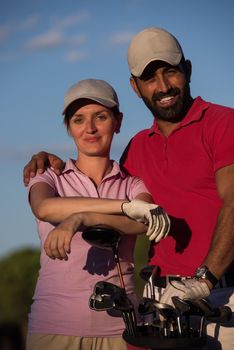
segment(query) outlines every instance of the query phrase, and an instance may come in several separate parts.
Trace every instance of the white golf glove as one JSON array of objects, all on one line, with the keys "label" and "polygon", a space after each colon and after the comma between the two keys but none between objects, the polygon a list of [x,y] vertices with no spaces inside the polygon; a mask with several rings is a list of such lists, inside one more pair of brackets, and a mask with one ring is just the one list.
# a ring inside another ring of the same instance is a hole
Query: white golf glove
[{"label": "white golf glove", "polygon": [[206,283],[195,279],[196,278],[188,278],[190,279],[186,279],[183,281],[170,281],[164,291],[160,299],[160,303],[163,303],[168,304],[174,307],[174,304],[171,298],[174,296],[176,296],[182,299],[190,299],[195,300],[208,297],[210,293],[210,290]]},{"label": "white golf glove", "polygon": [[136,221],[141,222],[149,226],[146,234],[149,238],[150,241],[155,240],[155,242],[159,242],[163,238],[164,238],[168,235],[170,228],[170,220],[166,212],[159,206],[155,204],[151,203],[143,202],[145,201],[135,199],[129,202],[124,202],[122,205],[122,210],[125,215],[135,220]]}]

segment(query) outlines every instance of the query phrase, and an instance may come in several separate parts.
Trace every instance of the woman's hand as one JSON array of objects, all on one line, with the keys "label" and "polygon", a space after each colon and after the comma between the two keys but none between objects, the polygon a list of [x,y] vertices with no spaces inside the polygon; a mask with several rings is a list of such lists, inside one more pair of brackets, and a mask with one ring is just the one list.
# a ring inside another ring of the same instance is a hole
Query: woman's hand
[{"label": "woman's hand", "polygon": [[44,248],[48,256],[53,259],[68,260],[68,255],[71,251],[71,241],[73,236],[77,231],[83,227],[83,217],[82,213],[76,213],[71,215],[62,222],[55,228],[49,233],[44,244]]}]

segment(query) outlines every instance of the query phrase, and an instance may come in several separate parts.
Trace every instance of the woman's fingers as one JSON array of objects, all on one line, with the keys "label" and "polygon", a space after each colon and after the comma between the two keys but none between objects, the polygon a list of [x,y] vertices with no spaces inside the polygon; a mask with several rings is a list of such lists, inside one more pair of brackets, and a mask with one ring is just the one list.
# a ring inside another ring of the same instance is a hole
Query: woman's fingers
[{"label": "woman's fingers", "polygon": [[57,258],[62,260],[66,260],[68,259],[68,255],[66,255],[70,253],[71,236],[70,235],[67,231],[65,232],[60,230],[54,229],[49,234],[45,242],[44,247],[46,253],[50,258],[55,259]]}]

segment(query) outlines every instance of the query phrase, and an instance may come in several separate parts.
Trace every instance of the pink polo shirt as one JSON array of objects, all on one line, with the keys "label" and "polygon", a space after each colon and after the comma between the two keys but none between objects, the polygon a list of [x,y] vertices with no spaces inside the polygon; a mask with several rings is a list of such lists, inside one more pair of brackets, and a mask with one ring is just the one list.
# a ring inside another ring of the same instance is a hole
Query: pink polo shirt
[{"label": "pink polo shirt", "polygon": [[194,102],[188,113],[177,128],[167,138],[162,135],[155,120],[151,128],[140,132],[131,140],[122,159],[123,165],[130,174],[141,178],[149,189],[156,203],[160,204],[172,217],[171,231],[168,237],[157,244],[151,244],[150,263],[160,267],[162,275],[170,274],[193,275],[196,269],[203,261],[208,251],[213,234],[219,210],[222,204],[216,189],[215,172],[219,169],[234,163],[234,109],[221,106],[206,102],[199,97]]},{"label": "pink polo shirt", "polygon": [[[71,250],[68,261],[54,260],[47,257],[43,248],[41,250],[41,266],[29,318],[29,333],[58,334],[91,337],[103,337],[120,336],[125,328],[122,318],[111,317],[105,311],[99,312],[91,310],[88,305],[89,298],[97,281],[103,280],[120,285],[117,271],[114,261],[112,252],[91,246],[83,240],[80,233],[76,233],[72,239]],[[76,168],[72,160],[68,160],[62,175],[58,176],[50,169],[46,170],[44,174],[35,176],[29,183],[29,192],[34,183],[46,182],[54,189],[55,195],[60,197],[69,196],[118,199],[135,198],[139,193],[148,192],[142,181],[138,178],[128,176],[121,171],[118,164],[114,162],[112,171],[102,181],[97,189],[90,179]],[[122,236],[119,251],[121,265],[127,292],[134,298],[133,267],[134,269],[133,252],[136,236],[127,235]],[[42,248],[47,236],[54,226],[36,219]]]}]

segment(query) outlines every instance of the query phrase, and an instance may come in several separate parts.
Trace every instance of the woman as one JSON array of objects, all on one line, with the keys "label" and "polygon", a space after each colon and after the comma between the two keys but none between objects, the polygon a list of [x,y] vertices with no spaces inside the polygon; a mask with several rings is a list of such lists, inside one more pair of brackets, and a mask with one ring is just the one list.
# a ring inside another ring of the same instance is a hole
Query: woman
[{"label": "woman", "polygon": [[[98,224],[110,225],[123,234],[119,248],[119,252],[126,290],[129,296],[134,300],[133,268],[133,251],[137,234],[147,232],[151,239],[164,236],[168,233],[168,225],[158,227],[157,217],[152,210],[159,206],[150,203],[153,199],[141,180],[123,173],[116,162],[110,160],[110,150],[113,134],[119,132],[122,119],[117,96],[113,88],[103,80],[88,79],[79,82],[71,87],[65,95],[63,116],[68,132],[75,142],[78,154],[76,160],[68,160],[61,175],[56,175],[52,169],[47,169],[45,173],[36,175],[29,183],[29,199],[32,210],[37,219],[38,230],[41,241],[41,267],[29,317],[29,326],[27,342],[27,350],[61,349],[102,350],[124,350],[128,347],[121,337],[124,328],[123,319],[109,316],[106,312],[99,313],[89,309],[88,300],[97,281],[104,280],[118,285],[118,275],[111,252],[89,246],[76,230]],[[163,223],[167,223],[164,219],[166,215],[159,216]],[[129,217],[123,215],[122,206],[124,211]],[[65,219],[57,228],[54,227]]]}]

